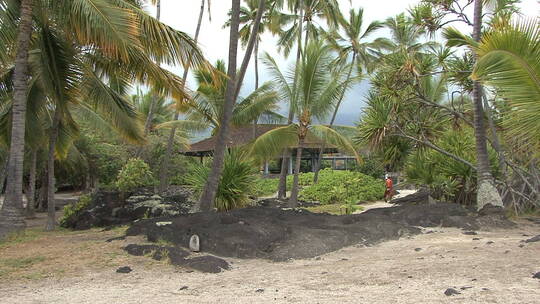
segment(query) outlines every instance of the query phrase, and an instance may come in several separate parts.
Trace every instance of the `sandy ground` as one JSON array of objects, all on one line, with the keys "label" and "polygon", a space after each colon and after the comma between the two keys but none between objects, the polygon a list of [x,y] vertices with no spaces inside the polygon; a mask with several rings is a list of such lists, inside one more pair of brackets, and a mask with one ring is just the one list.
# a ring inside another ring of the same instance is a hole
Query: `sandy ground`
[{"label": "sandy ground", "polygon": [[[127,256],[120,247],[142,240],[130,238],[124,241],[104,242],[108,238],[122,234],[123,230],[103,231],[96,229],[84,232],[59,232],[41,235],[37,239],[0,247],[0,260],[36,256],[44,257],[42,262],[27,266],[0,277],[0,304],[45,303],[312,303],[540,303],[540,280],[532,278],[533,273],[540,271],[540,242],[523,244],[519,241],[540,234],[540,225],[522,220],[517,229],[485,232],[480,232],[476,235],[465,235],[458,229],[427,229],[433,232],[410,238],[387,242],[371,247],[351,247],[313,259],[277,263],[261,260],[244,260],[232,259],[232,270],[217,274],[196,273],[145,257]],[[116,274],[117,267],[129,265],[134,270],[128,274]],[[453,288],[462,293],[454,296],[444,296],[446,288]]]}]

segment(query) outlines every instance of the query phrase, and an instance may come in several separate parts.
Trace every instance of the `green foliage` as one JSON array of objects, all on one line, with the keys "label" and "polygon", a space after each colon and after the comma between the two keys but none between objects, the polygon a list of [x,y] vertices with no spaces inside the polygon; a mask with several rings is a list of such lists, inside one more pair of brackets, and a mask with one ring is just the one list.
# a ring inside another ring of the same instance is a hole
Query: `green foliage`
[{"label": "green foliage", "polygon": [[[470,167],[438,152],[431,149],[418,149],[408,157],[405,167],[406,179],[410,182],[420,185],[427,185],[434,191],[434,195],[455,202],[468,204],[475,202],[476,184],[476,172]],[[476,163],[476,154],[474,137],[472,129],[467,128],[459,130],[450,130],[444,133],[435,143],[439,147],[472,163]],[[498,172],[496,153],[491,149],[488,150],[492,169],[491,171],[497,178]]]},{"label": "green foliage", "polygon": [[359,163],[355,162],[351,165],[350,170],[357,171],[366,175],[368,175],[376,179],[380,179],[384,176],[385,172],[383,163],[377,158],[372,156],[368,156],[363,158],[363,162],[359,164]]},{"label": "green foliage", "polygon": [[[299,174],[299,186],[302,188],[299,194],[299,199],[306,201],[318,201],[324,204],[345,204],[348,206],[363,201],[370,201],[380,199],[383,197],[385,189],[384,182],[359,172],[340,170],[322,169],[319,174],[319,180],[317,184],[313,184],[313,172]],[[288,186],[292,185],[292,176],[288,176]]]},{"label": "green foliage", "polygon": [[[244,207],[250,203],[250,195],[255,187],[256,180],[255,176],[256,172],[256,168],[251,159],[247,157],[246,153],[240,150],[233,149],[225,154],[223,173],[221,175],[214,204],[218,211],[226,211]],[[193,171],[187,174],[186,179],[187,184],[192,186],[197,195],[201,194],[207,181],[210,171],[211,161],[207,160],[204,164],[196,166]]]},{"label": "green foliage", "polygon": [[124,192],[132,190],[139,187],[150,186],[155,184],[154,178],[149,166],[143,160],[136,158],[131,158],[126,164],[119,173],[117,177],[116,185],[119,190]]},{"label": "green foliage", "polygon": [[92,200],[90,195],[81,195],[77,203],[64,206],[62,219],[61,217],[60,222],[60,226],[65,227],[66,227],[71,218],[75,217],[75,218],[84,210],[88,207]]},{"label": "green foliage", "polygon": [[270,196],[276,193],[277,192],[279,183],[279,179],[275,178],[257,178],[255,182],[255,185],[252,194],[253,196],[258,197]]}]

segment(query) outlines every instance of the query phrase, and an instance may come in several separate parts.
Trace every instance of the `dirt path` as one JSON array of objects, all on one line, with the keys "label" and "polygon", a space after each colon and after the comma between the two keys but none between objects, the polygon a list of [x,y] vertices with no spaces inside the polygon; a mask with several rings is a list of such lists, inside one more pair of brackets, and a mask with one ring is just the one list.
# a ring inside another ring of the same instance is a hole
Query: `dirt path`
[{"label": "dirt path", "polygon": [[[0,298],[2,304],[46,303],[301,303],[537,303],[540,296],[540,280],[531,278],[533,273],[540,271],[540,242],[524,244],[519,241],[540,234],[540,225],[522,221],[517,229],[488,232],[480,232],[476,235],[465,235],[458,229],[428,229],[433,232],[406,239],[386,242],[373,247],[359,248],[351,247],[313,259],[276,263],[260,260],[232,260],[233,269],[216,275],[191,272],[143,257],[126,256],[121,247],[135,240],[104,242],[108,238],[122,233],[121,229],[117,231],[62,232],[43,236],[35,240],[0,248],[0,259],[30,256],[43,256],[45,260],[20,271],[25,272],[41,270],[47,274],[40,278],[21,279],[20,273],[12,273],[0,278]],[[127,274],[115,274],[116,267],[130,265],[134,272]],[[444,296],[446,288],[453,288],[462,293],[454,296]]]},{"label": "dirt path", "polygon": [[[365,212],[371,209],[380,208],[386,208],[394,206],[394,204],[388,203],[384,201],[377,201],[370,203],[361,205],[363,209],[355,212],[353,213],[357,214]],[[400,190],[400,193],[394,196],[393,198],[400,198],[414,193],[418,190]]]}]

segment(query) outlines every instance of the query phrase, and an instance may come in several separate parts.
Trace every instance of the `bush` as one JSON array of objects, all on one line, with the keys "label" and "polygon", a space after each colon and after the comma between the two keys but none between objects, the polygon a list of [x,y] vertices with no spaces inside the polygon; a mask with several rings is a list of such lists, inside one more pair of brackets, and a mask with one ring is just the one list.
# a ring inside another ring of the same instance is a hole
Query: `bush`
[{"label": "bush", "polygon": [[[337,204],[337,203],[350,205],[362,201],[369,201],[382,199],[385,190],[384,181],[376,179],[372,177],[358,172],[342,170],[332,170],[327,168],[319,171],[319,180],[317,184],[313,184],[313,173],[301,173],[299,176],[299,184],[302,188],[299,194],[299,199],[306,201],[318,201],[324,204]],[[288,176],[288,190],[291,186],[293,176]]]},{"label": "bush", "polygon": [[[244,207],[251,202],[249,196],[255,188],[257,166],[247,157],[245,153],[240,150],[234,149],[226,153],[225,156],[223,172],[220,179],[215,199],[214,206],[219,211],[226,211],[238,208]],[[195,194],[200,196],[205,186],[211,169],[211,160],[207,160],[204,164],[196,166],[192,172],[187,174],[186,179],[187,184],[192,186]]]},{"label": "bush", "polygon": [[90,204],[92,200],[90,195],[81,195],[77,203],[64,206],[63,211],[63,215],[61,219],[60,220],[60,226],[65,227],[66,227],[70,226],[69,221],[73,218],[77,218],[81,212],[87,208]]},{"label": "bush", "polygon": [[117,177],[116,186],[120,191],[125,192],[133,190],[137,188],[147,186],[151,186],[155,184],[155,181],[152,173],[148,165],[143,160],[136,158],[132,158],[126,163],[119,173]]},{"label": "bush", "polygon": [[279,179],[275,178],[257,178],[255,182],[255,185],[251,195],[257,197],[271,196],[277,192],[279,183]]}]

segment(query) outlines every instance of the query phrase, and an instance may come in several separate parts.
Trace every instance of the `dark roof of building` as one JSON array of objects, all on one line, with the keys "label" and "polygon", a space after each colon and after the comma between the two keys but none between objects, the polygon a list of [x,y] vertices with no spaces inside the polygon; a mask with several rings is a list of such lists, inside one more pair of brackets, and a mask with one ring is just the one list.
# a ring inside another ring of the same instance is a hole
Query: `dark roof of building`
[{"label": "dark roof of building", "polygon": [[[231,127],[229,147],[236,147],[246,145],[254,140],[254,125],[247,125],[249,126],[237,127]],[[206,154],[214,150],[217,137],[213,136],[190,145],[190,149],[182,152],[187,155],[193,155]],[[258,124],[256,128],[256,138],[271,130],[286,125],[270,124]],[[308,135],[303,148],[319,148],[323,142],[313,136]],[[335,147],[330,146],[329,149],[335,150]]]}]

